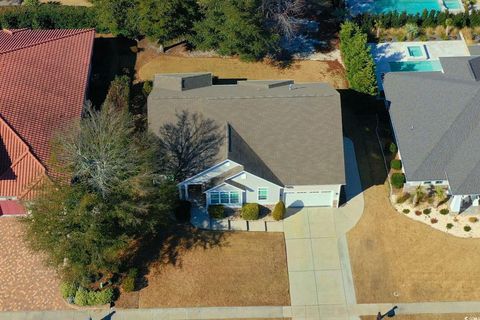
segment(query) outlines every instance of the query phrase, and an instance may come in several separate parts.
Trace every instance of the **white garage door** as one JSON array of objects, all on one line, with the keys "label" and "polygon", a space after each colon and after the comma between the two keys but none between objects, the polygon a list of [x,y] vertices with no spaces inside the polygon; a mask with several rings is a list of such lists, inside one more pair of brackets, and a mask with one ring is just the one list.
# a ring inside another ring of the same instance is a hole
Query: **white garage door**
[{"label": "white garage door", "polygon": [[304,192],[284,192],[285,198],[285,205],[288,207],[299,207],[310,206],[331,207],[333,200],[333,191],[308,191]]}]

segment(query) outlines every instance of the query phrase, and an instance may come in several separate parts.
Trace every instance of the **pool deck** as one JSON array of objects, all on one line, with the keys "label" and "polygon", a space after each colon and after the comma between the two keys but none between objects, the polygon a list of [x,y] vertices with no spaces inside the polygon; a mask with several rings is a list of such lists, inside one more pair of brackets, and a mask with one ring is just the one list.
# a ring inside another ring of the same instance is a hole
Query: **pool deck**
[{"label": "pool deck", "polygon": [[[418,41],[410,42],[390,42],[375,44],[370,44],[373,58],[376,65],[377,79],[381,90],[381,74],[384,73],[390,72],[389,62],[410,61],[435,61],[442,57],[465,56],[471,56],[467,45],[464,40],[449,40],[447,41],[430,41],[422,42]],[[413,47],[418,46],[422,48],[423,54],[421,57],[410,57],[408,53],[408,47]]]}]

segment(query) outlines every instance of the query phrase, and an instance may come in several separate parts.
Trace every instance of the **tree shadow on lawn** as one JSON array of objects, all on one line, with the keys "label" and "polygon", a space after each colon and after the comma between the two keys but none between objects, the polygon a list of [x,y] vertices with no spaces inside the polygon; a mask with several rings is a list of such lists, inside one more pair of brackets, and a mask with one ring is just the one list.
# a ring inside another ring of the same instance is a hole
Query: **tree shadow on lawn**
[{"label": "tree shadow on lawn", "polygon": [[137,268],[139,272],[138,281],[135,287],[136,291],[148,286],[148,281],[146,277],[154,267],[170,264],[180,268],[182,267],[182,255],[188,251],[199,248],[208,249],[216,247],[224,247],[229,245],[226,233],[219,231],[206,231],[185,225],[177,225],[161,232],[159,236],[153,239],[143,246],[139,248],[130,265]]}]

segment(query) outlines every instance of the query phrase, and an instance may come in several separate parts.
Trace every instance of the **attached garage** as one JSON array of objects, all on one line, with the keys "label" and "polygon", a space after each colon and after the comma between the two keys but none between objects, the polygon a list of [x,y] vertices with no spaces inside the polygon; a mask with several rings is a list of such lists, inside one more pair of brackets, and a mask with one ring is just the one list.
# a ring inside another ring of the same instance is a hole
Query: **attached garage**
[{"label": "attached garage", "polygon": [[333,198],[334,192],[330,190],[318,190],[314,191],[306,191],[288,192],[284,192],[285,203],[286,207],[310,207],[314,206],[321,207],[332,207],[333,203]]}]

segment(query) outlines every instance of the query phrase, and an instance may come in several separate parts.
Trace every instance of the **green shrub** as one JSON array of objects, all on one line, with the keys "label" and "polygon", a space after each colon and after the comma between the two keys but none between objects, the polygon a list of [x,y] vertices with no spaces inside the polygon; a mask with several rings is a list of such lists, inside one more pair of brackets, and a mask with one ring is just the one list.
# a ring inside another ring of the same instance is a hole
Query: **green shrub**
[{"label": "green shrub", "polygon": [[180,222],[186,222],[190,221],[191,213],[191,202],[184,200],[180,200],[177,205],[174,212],[175,214],[176,220]]},{"label": "green shrub", "polygon": [[94,292],[93,297],[93,304],[91,305],[102,305],[111,303],[113,301],[114,293],[113,289],[112,288],[108,288],[101,291],[98,291]]},{"label": "green shrub", "polygon": [[478,218],[473,216],[468,218],[469,222],[474,223],[478,222]]},{"label": "green shrub", "polygon": [[272,213],[272,217],[277,221],[281,220],[284,218],[286,211],[285,204],[282,202],[284,201],[279,201],[275,206]]},{"label": "green shrub", "polygon": [[405,177],[403,173],[393,173],[390,180],[393,187],[399,189],[403,188],[405,181]]},{"label": "green shrub", "polygon": [[78,289],[78,285],[74,283],[66,282],[62,282],[60,288],[61,293],[63,298],[66,299],[72,297],[72,298],[76,296],[75,295]]},{"label": "green shrub", "polygon": [[76,293],[74,301],[75,304],[81,306],[89,306],[102,305],[107,304],[113,301],[114,293],[112,288],[105,289],[101,291],[91,291],[83,288],[79,288]]},{"label": "green shrub", "polygon": [[132,278],[127,276],[127,277],[124,278],[122,282],[122,288],[124,291],[125,292],[131,292],[135,290],[135,278]]},{"label": "green shrub", "polygon": [[449,212],[449,210],[445,208],[440,210],[440,214],[445,215],[447,215]]},{"label": "green shrub", "polygon": [[447,223],[446,227],[448,230],[453,228],[454,225],[451,223]]},{"label": "green shrub", "polygon": [[402,164],[401,160],[397,159],[393,159],[391,162],[391,168],[396,170],[400,170],[402,168]]},{"label": "green shrub", "polygon": [[431,213],[431,209],[429,208],[423,210],[423,214],[428,215]]},{"label": "green shrub", "polygon": [[393,143],[390,143],[389,148],[390,153],[392,154],[396,154],[398,151],[398,149],[395,143],[391,142]]},{"label": "green shrub", "polygon": [[138,270],[135,268],[131,268],[128,273],[127,276],[123,279],[122,283],[122,287],[125,292],[130,292],[135,290],[135,282],[138,274]]},{"label": "green shrub", "polygon": [[81,306],[85,306],[90,305],[89,302],[89,291],[83,288],[79,288],[76,293],[75,295],[74,302],[77,305]]},{"label": "green shrub", "polygon": [[223,205],[209,205],[208,210],[208,212],[211,218],[217,219],[221,219],[225,218],[225,209]]},{"label": "green shrub", "polygon": [[471,227],[467,225],[465,226],[463,227],[465,228],[463,228],[465,232],[467,232],[471,231]]},{"label": "green shrub", "polygon": [[407,192],[405,193],[404,193],[396,199],[396,203],[399,204],[406,202],[409,198],[410,200],[411,194]]},{"label": "green shrub", "polygon": [[403,213],[407,214],[411,212],[410,211],[409,209],[403,209]]},{"label": "green shrub", "polygon": [[246,203],[248,204],[244,204],[241,211],[241,217],[245,220],[257,220],[259,217],[259,213],[260,209],[258,204],[256,203]]},{"label": "green shrub", "polygon": [[145,95],[149,95],[151,92],[153,88],[153,82],[148,80],[143,83],[143,91]]}]

